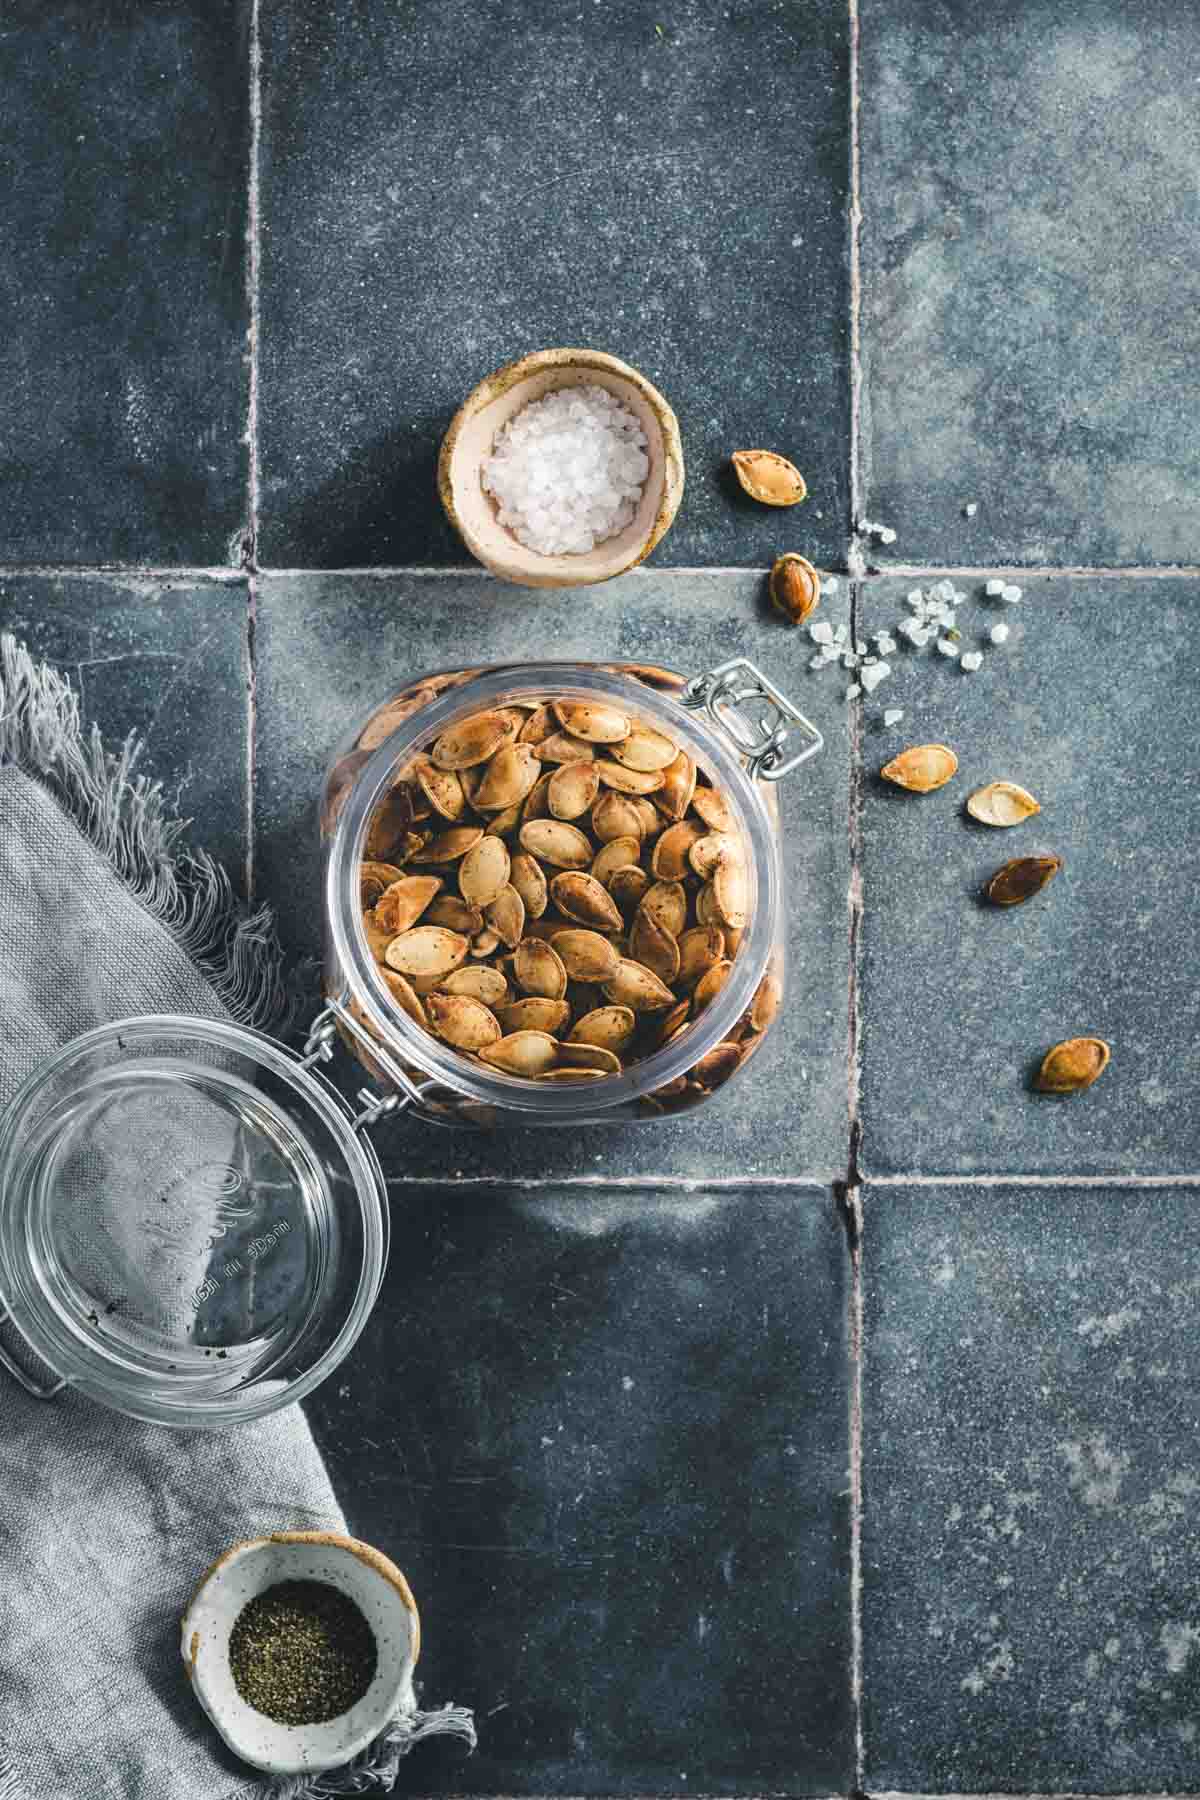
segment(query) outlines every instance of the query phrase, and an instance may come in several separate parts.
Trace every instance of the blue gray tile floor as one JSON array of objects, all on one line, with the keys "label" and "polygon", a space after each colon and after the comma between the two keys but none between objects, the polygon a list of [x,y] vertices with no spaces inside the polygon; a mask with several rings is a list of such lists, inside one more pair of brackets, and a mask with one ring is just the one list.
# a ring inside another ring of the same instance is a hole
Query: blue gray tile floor
[{"label": "blue gray tile floor", "polygon": [[[394,1244],[383,1294],[359,1347],[308,1407],[350,1524],[408,1569],[424,1613],[423,1693],[478,1708],[478,1757],[429,1744],[405,1766],[407,1791],[475,1795],[1196,1794],[1200,1718],[1200,1357],[1191,1321],[1200,1282],[1199,774],[1195,746],[1200,499],[1194,411],[1200,13],[1158,1],[776,0],[762,7],[428,0],[315,9],[295,0],[17,5],[6,20],[0,135],[9,159],[0,467],[0,625],[61,666],[111,740],[135,729],[178,811],[277,916],[311,1011],[323,936],[315,807],[334,744],[377,698],[423,669],[536,656],[655,661],[691,674],[740,653],[763,666],[821,727],[826,750],[781,788],[790,983],[785,1019],[750,1072],[699,1113],[634,1128],[446,1134],[396,1121],[379,1129]],[[689,477],[679,521],[646,567],[606,587],[563,594],[502,588],[467,561],[431,493],[438,443],[457,401],[491,368],[530,348],[575,341],[615,351],[648,372],[679,410]],[[941,580],[963,594],[952,657],[899,640],[875,693],[769,611],[764,573],[786,548],[837,574],[817,617],[861,640],[892,628]],[[728,453],[762,443],[796,459],[811,495],[794,514],[754,508],[729,480]],[[1088,1093],[1049,1099],[1031,1081],[1052,1042],[1090,1033],[1112,1044],[1112,1065]],[[959,772],[936,793],[901,794],[878,771],[909,743],[950,745]],[[1063,862],[1047,890],[1008,913],[980,899],[1001,861],[1043,852]],[[965,797],[996,778],[1030,788],[1042,810],[1011,832],[975,824]]]}]

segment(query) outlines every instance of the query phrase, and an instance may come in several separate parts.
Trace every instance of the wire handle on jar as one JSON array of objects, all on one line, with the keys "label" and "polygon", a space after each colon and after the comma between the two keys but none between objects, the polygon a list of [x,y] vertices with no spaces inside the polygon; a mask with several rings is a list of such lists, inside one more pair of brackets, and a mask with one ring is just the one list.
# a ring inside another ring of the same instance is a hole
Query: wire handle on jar
[{"label": "wire handle on jar", "polygon": [[[691,679],[679,699],[686,709],[705,712],[712,723],[732,741],[739,754],[746,758],[749,777],[774,783],[821,750],[825,741],[819,729],[749,660],[740,656]],[[756,732],[736,709],[745,701],[766,701],[775,711],[758,715]],[[801,727],[810,740],[798,753],[782,760],[790,723]]]}]

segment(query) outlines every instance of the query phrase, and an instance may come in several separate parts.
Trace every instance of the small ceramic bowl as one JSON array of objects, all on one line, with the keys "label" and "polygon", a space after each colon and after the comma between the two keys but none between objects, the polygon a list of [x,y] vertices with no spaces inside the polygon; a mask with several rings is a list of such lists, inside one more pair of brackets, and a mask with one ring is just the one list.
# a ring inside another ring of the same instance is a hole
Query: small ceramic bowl
[{"label": "small ceramic bowl", "polygon": [[[659,391],[633,367],[610,355],[586,349],[559,348],[534,352],[490,374],[471,392],[455,416],[442,443],[438,476],[440,498],[449,518],[472,554],[501,580],[529,587],[561,587],[592,584],[613,578],[640,563],[668,531],[678,508],[684,487],[684,465],[677,418]],[[595,383],[614,393],[642,422],[650,466],[636,515],[624,530],[586,552],[545,556],[527,548],[498,520],[496,504],[483,487],[479,472],[501,426],[524,406],[553,389]]]},{"label": "small ceramic bowl", "polygon": [[[419,1615],[402,1571],[376,1549],[350,1537],[326,1532],[282,1532],[236,1544],[213,1564],[202,1579],[182,1619],[181,1654],[198,1701],[230,1748],[244,1761],[275,1774],[294,1774],[340,1766],[359,1753],[398,1712],[415,1709],[412,1675],[420,1644]],[[258,1594],[284,1580],[314,1580],[333,1586],[357,1603],[375,1636],[378,1660],[374,1677],[365,1695],[344,1714],[316,1725],[281,1725],[247,1704],[238,1693],[229,1665],[229,1636],[242,1608]]]}]

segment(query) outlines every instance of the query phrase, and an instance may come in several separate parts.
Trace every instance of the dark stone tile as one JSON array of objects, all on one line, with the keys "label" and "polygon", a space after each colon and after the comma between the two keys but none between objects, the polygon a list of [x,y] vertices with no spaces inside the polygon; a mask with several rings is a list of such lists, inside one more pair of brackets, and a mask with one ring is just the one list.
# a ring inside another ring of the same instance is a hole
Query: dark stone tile
[{"label": "dark stone tile", "polygon": [[[1193,899],[1200,874],[1200,796],[1186,702],[1200,677],[1192,585],[1175,579],[1027,580],[1018,605],[986,601],[980,579],[961,610],[964,647],[1002,615],[1012,634],[971,676],[929,648],[893,657],[901,666],[868,706],[863,830],[862,1055],[865,1166],[878,1172],[1188,1173],[1200,1170],[1200,1026],[1193,972],[1200,963],[1200,919]],[[1031,1077],[1049,1045],[1076,1035],[1098,1035],[1112,1044],[1112,1065],[1089,1092],[1059,1100],[1031,1092]],[[876,771],[900,748],[929,741],[945,741],[961,759],[953,783],[929,796],[908,795],[881,782]],[[986,878],[1011,857],[1057,852],[1064,868],[1044,894],[1007,912],[981,901]],[[973,789],[999,777],[1019,782],[1042,803],[1041,814],[1008,831],[975,824],[963,807]],[[869,631],[900,615],[908,582],[867,583],[863,603]],[[885,700],[907,709],[903,724],[887,732],[877,725]]]},{"label": "dark stone tile", "polygon": [[[599,599],[552,592],[528,598],[481,575],[378,577],[313,576],[263,579],[258,597],[258,863],[262,893],[278,905],[290,946],[318,955],[323,931],[315,810],[328,760],[339,740],[384,696],[421,671],[481,662],[544,657],[656,661],[693,674],[742,652],[770,671],[802,706],[811,703],[827,748],[778,789],[785,829],[789,888],[791,1005],[747,1075],[695,1113],[677,1120],[567,1132],[523,1129],[455,1134],[405,1121],[380,1131],[380,1148],[391,1176],[501,1176],[679,1174],[698,1179],[759,1174],[835,1178],[845,1172],[847,1147],[848,827],[849,755],[844,708],[805,679],[809,640],[764,612],[759,575],[641,572],[610,585]],[[846,616],[845,584],[825,605],[832,618]]]},{"label": "dark stone tile", "polygon": [[[466,563],[433,495],[437,444],[461,398],[490,370],[538,347],[585,344],[622,355],[661,387],[681,417],[689,490],[657,563],[759,566],[789,545],[833,564],[844,556],[848,503],[848,317],[845,204],[848,157],[847,21],[836,0],[796,0],[771,8],[680,0],[661,19],[636,0],[451,0],[436,6],[315,8],[293,0],[263,8],[262,560],[279,567]],[[726,466],[732,450],[764,444],[795,458],[812,495],[781,536],[779,515],[743,499]]]},{"label": "dark stone tile", "polygon": [[982,9],[965,0],[865,0],[862,45],[867,504],[870,515],[898,528],[897,556],[906,563],[1117,565],[1196,562],[1200,511],[1200,456],[1191,403],[1192,375],[1200,356],[1200,274],[1184,246],[1196,238],[1200,143],[1194,130],[1200,13],[1167,0],[1087,0],[1058,11],[1037,0],[998,0]]},{"label": "dark stone tile", "polygon": [[410,1577],[423,1618],[422,1703],[455,1699],[476,1708],[482,1742],[475,1758],[433,1743],[412,1758],[410,1787],[481,1794],[812,1794],[847,1790],[852,1772],[849,1642],[847,1250],[830,1192],[804,1188],[658,1194],[645,1188],[548,1189],[511,1196],[412,1189],[393,1208],[393,1252],[383,1295],[352,1358],[307,1405],[351,1528],[395,1558]]},{"label": "dark stone tile", "polygon": [[0,75],[0,158],[6,167],[5,253],[0,271],[0,307],[7,321],[0,356],[5,401],[0,426],[0,558],[11,561],[223,564],[231,560],[230,539],[245,523],[246,327],[244,248],[249,140],[248,0],[181,0],[149,7],[126,0],[98,0],[86,6],[16,0],[6,7]]},{"label": "dark stone tile", "polygon": [[1195,1442],[1200,1416],[1200,1368],[1193,1317],[1199,1278],[1194,1187],[934,1186],[867,1189],[865,1245],[864,1596],[866,1784],[873,1792],[1191,1792],[1200,1715],[1200,1479]]},{"label": "dark stone tile", "polygon": [[67,576],[61,578],[0,576],[0,630],[12,632],[32,653],[57,664],[79,692],[84,722],[98,724],[109,746],[116,749],[131,730],[146,739],[143,770],[162,782],[170,810],[192,821],[187,837],[225,863],[237,888],[242,888],[246,842],[246,584],[240,579],[201,582],[117,576]]}]

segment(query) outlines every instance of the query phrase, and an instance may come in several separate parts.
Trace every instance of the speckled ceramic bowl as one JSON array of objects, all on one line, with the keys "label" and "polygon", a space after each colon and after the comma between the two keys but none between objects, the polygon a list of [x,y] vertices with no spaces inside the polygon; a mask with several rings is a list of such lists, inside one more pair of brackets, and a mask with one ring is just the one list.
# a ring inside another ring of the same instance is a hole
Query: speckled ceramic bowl
[{"label": "speckled ceramic bowl", "polygon": [[[594,584],[613,578],[640,563],[664,536],[676,515],[684,487],[684,468],[678,421],[663,396],[642,374],[618,358],[594,350],[562,348],[537,351],[487,376],[464,401],[443,439],[439,463],[439,494],[448,516],[471,553],[501,580],[529,587],[559,587]],[[641,419],[650,466],[636,516],[623,531],[587,552],[548,556],[527,549],[499,522],[495,503],[482,486],[479,471],[500,427],[529,402],[555,389],[588,383],[604,386]]]},{"label": "speckled ceramic bowl", "polygon": [[[291,1774],[335,1768],[357,1755],[398,1712],[415,1708],[412,1673],[419,1652],[420,1630],[416,1605],[402,1571],[377,1550],[353,1538],[325,1532],[280,1532],[234,1545],[205,1573],[182,1620],[181,1654],[198,1701],[230,1748],[247,1763],[275,1774]],[[229,1665],[229,1636],[244,1606],[261,1592],[284,1580],[314,1580],[332,1585],[358,1604],[375,1637],[378,1659],[374,1677],[365,1695],[347,1712],[332,1720],[308,1726],[282,1726],[248,1705],[238,1694]]]}]

